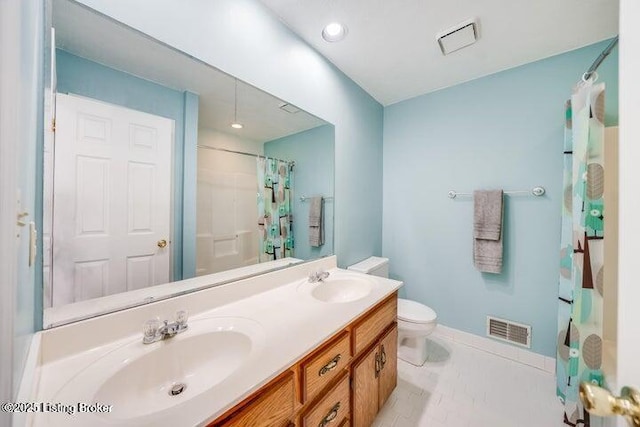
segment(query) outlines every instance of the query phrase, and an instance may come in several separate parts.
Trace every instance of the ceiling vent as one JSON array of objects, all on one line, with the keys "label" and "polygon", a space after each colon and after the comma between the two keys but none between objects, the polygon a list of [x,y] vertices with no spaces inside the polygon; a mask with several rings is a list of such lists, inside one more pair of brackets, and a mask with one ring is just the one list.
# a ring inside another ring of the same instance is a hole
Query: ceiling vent
[{"label": "ceiling vent", "polygon": [[280,105],[279,108],[289,113],[294,114],[300,112],[298,111],[302,111],[300,109],[288,103],[284,103]]},{"label": "ceiling vent", "polygon": [[531,327],[529,326],[497,318],[491,316],[487,316],[487,336],[515,344],[530,348],[531,342]]},{"label": "ceiling vent", "polygon": [[478,38],[478,34],[477,23],[474,19],[470,19],[452,28],[437,35],[437,40],[443,54],[446,55],[475,43]]}]

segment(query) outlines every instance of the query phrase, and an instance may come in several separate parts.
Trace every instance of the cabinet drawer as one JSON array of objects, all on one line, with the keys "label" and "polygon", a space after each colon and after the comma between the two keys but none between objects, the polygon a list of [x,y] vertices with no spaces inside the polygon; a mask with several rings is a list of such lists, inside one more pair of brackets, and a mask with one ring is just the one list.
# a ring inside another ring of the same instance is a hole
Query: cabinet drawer
[{"label": "cabinet drawer", "polygon": [[213,423],[212,426],[235,427],[284,427],[289,426],[293,418],[295,397],[294,384],[294,378],[293,373],[291,373],[266,389],[258,392],[258,398],[233,415],[222,424],[217,423]]},{"label": "cabinet drawer", "polygon": [[385,330],[392,322],[396,321],[397,315],[397,294],[395,294],[387,300],[370,314],[356,324],[352,330],[354,342],[354,355],[365,349],[377,339],[381,331]]},{"label": "cabinet drawer", "polygon": [[306,402],[316,396],[317,393],[341,373],[348,365],[351,359],[350,350],[350,337],[348,332],[344,332],[323,350],[303,361],[301,365],[302,371],[302,378],[303,402]]},{"label": "cabinet drawer", "polygon": [[349,376],[345,371],[344,378],[329,391],[324,398],[314,405],[302,418],[302,427],[323,427],[331,425],[339,425],[343,420],[349,416],[350,412],[350,397]]}]

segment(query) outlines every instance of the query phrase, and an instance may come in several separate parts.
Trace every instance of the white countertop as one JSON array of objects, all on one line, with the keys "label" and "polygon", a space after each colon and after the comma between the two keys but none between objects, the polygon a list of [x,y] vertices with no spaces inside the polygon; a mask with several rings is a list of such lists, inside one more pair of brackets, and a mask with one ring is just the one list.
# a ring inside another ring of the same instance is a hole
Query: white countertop
[{"label": "white countertop", "polygon": [[[329,270],[332,276],[365,276],[372,284],[371,292],[361,299],[344,303],[327,303],[319,301],[298,289],[310,272],[319,267],[335,266],[335,257],[301,265],[223,286],[228,292],[243,289],[247,292],[254,285],[258,292],[229,302],[207,310],[201,310],[190,317],[189,324],[213,317],[242,317],[259,323],[264,333],[264,346],[256,358],[214,387],[196,396],[183,395],[171,397],[185,400],[169,409],[132,420],[115,419],[93,414],[77,414],[71,415],[56,413],[34,414],[29,421],[32,427],[81,426],[190,426],[205,425],[245,398],[299,360],[324,341],[343,328],[353,320],[402,286],[401,282],[334,268]],[[129,333],[100,344],[90,344],[84,349],[74,343],[79,350],[47,349],[46,346],[65,345],[65,340],[81,338],[83,333],[99,330],[109,324],[102,320],[92,325],[81,325],[82,329],[61,331],[58,337],[43,337],[41,364],[37,370],[37,386],[32,401],[71,404],[78,402],[93,403],[91,390],[97,389],[99,385],[88,385],[82,393],[88,394],[68,401],[60,400],[66,393],[59,392],[76,374],[121,346],[137,342],[141,345],[142,332]],[[190,298],[223,300],[222,290],[212,289],[193,294]],[[168,306],[168,310],[189,303],[186,299]],[[111,322],[125,321],[126,312],[122,312],[122,319],[112,315]],[[147,309],[134,320],[141,320],[150,311]],[[175,340],[190,334],[188,330],[170,340]]]}]

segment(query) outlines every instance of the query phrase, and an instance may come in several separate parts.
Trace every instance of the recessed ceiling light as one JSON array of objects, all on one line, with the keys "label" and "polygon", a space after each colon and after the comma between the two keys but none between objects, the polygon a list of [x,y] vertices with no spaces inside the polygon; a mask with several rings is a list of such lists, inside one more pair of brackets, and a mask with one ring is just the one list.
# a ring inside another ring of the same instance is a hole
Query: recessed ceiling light
[{"label": "recessed ceiling light", "polygon": [[244,126],[240,123],[235,122],[231,124],[231,127],[235,129],[242,129],[243,127]]},{"label": "recessed ceiling light", "polygon": [[340,41],[346,37],[347,33],[347,27],[337,22],[333,22],[324,27],[322,32],[322,36],[325,41],[331,42],[335,42]]}]

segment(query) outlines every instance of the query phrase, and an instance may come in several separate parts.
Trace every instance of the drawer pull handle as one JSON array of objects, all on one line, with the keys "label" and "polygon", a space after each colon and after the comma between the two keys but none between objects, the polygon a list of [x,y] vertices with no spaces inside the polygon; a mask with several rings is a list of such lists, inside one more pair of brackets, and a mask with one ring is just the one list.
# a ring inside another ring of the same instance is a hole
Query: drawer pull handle
[{"label": "drawer pull handle", "polygon": [[384,345],[381,345],[381,365],[380,370],[384,369],[384,365],[385,366],[387,360]]},{"label": "drawer pull handle", "polygon": [[340,408],[340,402],[337,402],[330,411],[319,424],[318,427],[324,427],[328,424],[336,419],[338,415],[338,412]]},{"label": "drawer pull handle", "polygon": [[329,372],[330,371],[336,368],[341,358],[341,354],[338,354],[319,370],[318,374],[319,376],[323,376]]},{"label": "drawer pull handle", "polygon": [[379,353],[376,352],[375,355],[375,378],[378,378],[381,368],[380,357]]}]

